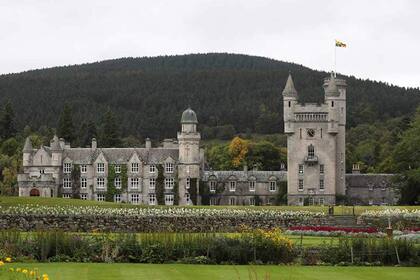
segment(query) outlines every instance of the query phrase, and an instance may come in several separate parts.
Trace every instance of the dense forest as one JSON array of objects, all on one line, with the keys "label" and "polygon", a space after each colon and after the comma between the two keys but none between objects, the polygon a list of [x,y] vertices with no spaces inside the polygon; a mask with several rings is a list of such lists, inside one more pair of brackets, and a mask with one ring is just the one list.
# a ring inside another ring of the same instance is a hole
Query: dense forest
[{"label": "dense forest", "polygon": [[[198,113],[200,131],[204,139],[208,166],[214,169],[240,169],[244,166],[266,170],[278,170],[287,160],[286,137],[282,134],[283,114],[281,93],[289,71],[293,74],[301,102],[323,102],[322,81],[329,73],[315,71],[300,65],[282,62],[266,58],[229,54],[190,55],[146,58],[126,58],[82,65],[59,67],[0,76],[0,194],[16,194],[16,180],[22,164],[22,149],[25,137],[30,136],[35,147],[48,143],[54,134],[64,138],[75,146],[87,146],[93,137],[98,138],[98,145],[104,147],[137,147],[142,145],[146,136],[158,141],[166,137],[176,137],[182,111],[189,105]],[[359,163],[364,173],[398,173],[395,184],[402,190],[401,204],[420,204],[420,90],[397,87],[380,82],[344,77],[348,83],[347,100],[346,166],[349,173],[353,163]]]},{"label": "dense forest", "polygon": [[[9,99],[15,111],[17,128],[21,130],[28,124],[34,131],[43,126],[57,128],[60,114],[66,104],[71,107],[76,130],[85,129],[89,123],[101,124],[104,112],[110,110],[115,116],[121,134],[125,136],[131,135],[141,139],[147,137],[158,139],[175,136],[179,126],[180,114],[189,105],[197,112],[202,133],[205,138],[230,138],[236,133],[277,133],[282,131],[282,100],[281,93],[289,71],[292,72],[301,102],[321,102],[323,97],[322,82],[328,73],[312,70],[303,66],[260,57],[231,54],[196,54],[194,55],[168,56],[145,58],[125,58],[81,65],[50,68],[0,76],[0,105]],[[352,128],[358,125],[412,114],[420,100],[420,90],[403,88],[389,85],[385,83],[358,79],[354,77],[346,77],[348,85],[348,127]]]}]

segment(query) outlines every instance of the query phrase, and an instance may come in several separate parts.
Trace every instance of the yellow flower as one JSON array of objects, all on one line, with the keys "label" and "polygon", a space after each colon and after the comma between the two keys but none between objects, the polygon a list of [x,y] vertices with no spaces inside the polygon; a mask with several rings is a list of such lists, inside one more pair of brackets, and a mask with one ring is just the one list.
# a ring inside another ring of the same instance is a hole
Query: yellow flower
[{"label": "yellow flower", "polygon": [[16,268],[16,272],[20,272],[21,270],[21,268]]},{"label": "yellow flower", "polygon": [[27,269],[23,269],[22,272],[22,273],[27,274],[28,272],[28,270]]},{"label": "yellow flower", "polygon": [[32,269],[29,273],[29,274],[31,277],[35,275],[35,273]]},{"label": "yellow flower", "polygon": [[12,260],[10,257],[7,257],[6,259],[5,257],[5,261],[9,263],[13,261]]},{"label": "yellow flower", "polygon": [[0,267],[3,266],[4,266],[4,262],[2,261],[0,261]]}]

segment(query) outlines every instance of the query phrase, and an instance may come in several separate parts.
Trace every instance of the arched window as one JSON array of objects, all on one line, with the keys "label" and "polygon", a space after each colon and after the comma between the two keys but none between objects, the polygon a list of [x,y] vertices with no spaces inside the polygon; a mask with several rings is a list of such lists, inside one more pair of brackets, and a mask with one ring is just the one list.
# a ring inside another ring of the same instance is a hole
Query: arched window
[{"label": "arched window", "polygon": [[315,154],[314,151],[314,147],[312,144],[308,146],[308,158],[313,158]]}]

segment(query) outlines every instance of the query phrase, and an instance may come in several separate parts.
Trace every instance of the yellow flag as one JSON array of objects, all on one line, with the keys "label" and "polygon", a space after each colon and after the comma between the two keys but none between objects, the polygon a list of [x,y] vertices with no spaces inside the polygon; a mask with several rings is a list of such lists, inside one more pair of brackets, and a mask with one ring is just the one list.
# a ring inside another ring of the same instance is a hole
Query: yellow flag
[{"label": "yellow flag", "polygon": [[337,47],[341,47],[346,48],[347,46],[345,43],[338,40],[335,40],[335,46]]}]

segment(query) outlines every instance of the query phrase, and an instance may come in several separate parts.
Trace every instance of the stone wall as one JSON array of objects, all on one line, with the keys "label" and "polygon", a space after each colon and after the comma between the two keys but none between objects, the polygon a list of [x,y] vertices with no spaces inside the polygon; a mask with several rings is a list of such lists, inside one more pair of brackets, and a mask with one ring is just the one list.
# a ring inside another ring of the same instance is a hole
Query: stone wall
[{"label": "stone wall", "polygon": [[60,230],[74,232],[90,232],[94,231],[105,232],[233,232],[238,230],[243,226],[254,228],[264,228],[285,227],[305,224],[306,225],[321,225],[330,223],[328,217],[322,218],[314,218],[305,222],[295,219],[280,220],[278,219],[225,218],[193,217],[164,217],[146,218],[142,217],[86,216],[18,215],[10,215],[0,214],[0,230],[12,229],[22,231],[53,230]]}]

